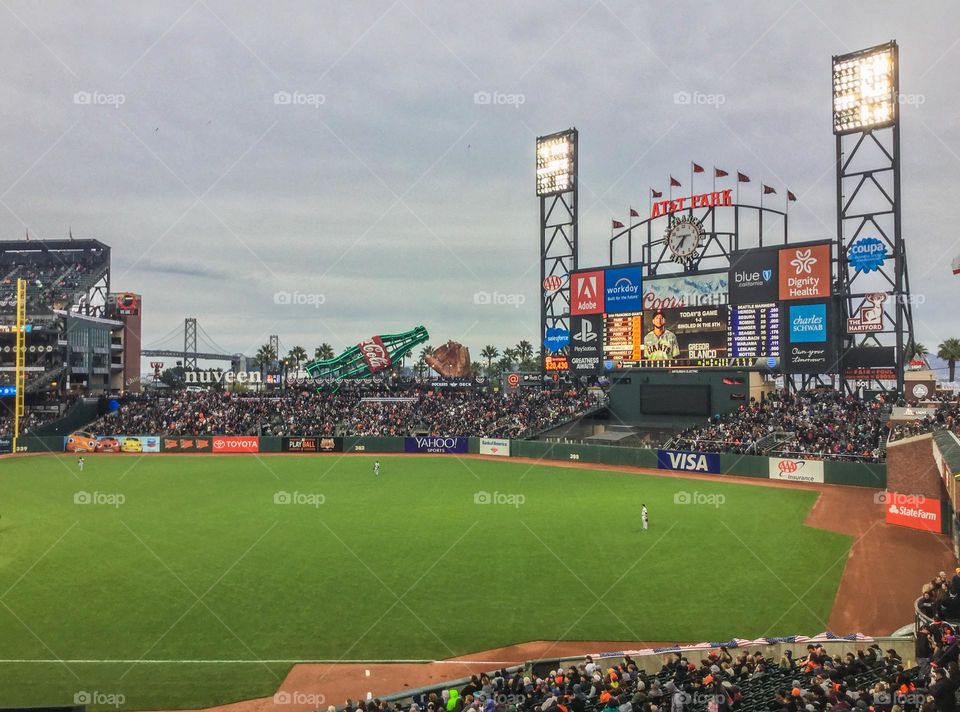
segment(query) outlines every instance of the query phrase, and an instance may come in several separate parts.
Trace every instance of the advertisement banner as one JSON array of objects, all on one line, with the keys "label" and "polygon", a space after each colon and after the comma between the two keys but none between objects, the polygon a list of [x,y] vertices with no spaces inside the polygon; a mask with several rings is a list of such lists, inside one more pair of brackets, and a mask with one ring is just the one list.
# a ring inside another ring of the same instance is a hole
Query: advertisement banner
[{"label": "advertisement banner", "polygon": [[404,438],[404,446],[405,452],[412,453],[468,453],[468,438],[456,436],[416,436]]},{"label": "advertisement banner", "polygon": [[594,270],[592,271],[571,273],[570,304],[570,314],[575,315],[604,313],[604,270]]},{"label": "advertisement banner", "polygon": [[898,525],[933,532],[941,532],[940,516],[941,505],[939,500],[915,495],[908,495],[887,491],[886,496],[886,523]]},{"label": "advertisement banner", "polygon": [[259,436],[213,436],[212,451],[218,453],[255,453],[259,452]]},{"label": "advertisement banner", "polygon": [[720,455],[716,453],[706,453],[683,451],[657,450],[658,469],[719,474],[721,470],[720,461]]},{"label": "advertisement banner", "polygon": [[212,452],[212,436],[183,436],[179,437],[165,436],[161,440],[161,449],[165,452],[200,452],[207,453]]},{"label": "advertisement banner", "polygon": [[813,245],[803,245],[780,249],[778,262],[779,274],[779,296],[781,300],[807,299],[829,297],[831,293],[831,248],[829,244],[824,243]]},{"label": "advertisement banner", "polygon": [[782,350],[786,371],[793,373],[822,373],[830,371],[835,365],[835,358],[832,334],[832,311],[827,303],[821,303],[783,305],[784,323],[782,332],[786,339],[787,347]]},{"label": "advertisement banner", "polygon": [[803,482],[824,483],[824,468],[823,461],[772,457],[768,461],[769,479]]},{"label": "advertisement banner", "polygon": [[605,313],[616,313],[640,311],[642,307],[642,269],[638,266],[607,269],[604,277]]},{"label": "advertisement banner", "polygon": [[510,440],[506,439],[488,438],[480,438],[479,454],[486,455],[509,457],[510,453]]},{"label": "advertisement banner", "polygon": [[155,453],[160,452],[160,438],[156,436],[110,435],[94,436],[77,430],[64,438],[65,452],[86,453],[94,452],[101,453]]},{"label": "advertisement banner", "polygon": [[316,436],[302,437],[283,437],[281,440],[281,451],[293,453],[316,453],[339,452],[343,452],[343,440],[339,437],[320,437]]},{"label": "advertisement banner", "polygon": [[570,370],[579,373],[596,373],[601,371],[603,366],[603,319],[602,315],[592,315],[590,316],[573,316],[570,321],[571,327],[571,338],[569,354]]},{"label": "advertisement banner", "polygon": [[729,287],[729,272],[660,278],[647,278],[643,283],[643,310],[666,309],[693,306],[713,306],[727,304]]},{"label": "advertisement banner", "polygon": [[765,248],[733,252],[730,259],[731,265],[729,280],[730,290],[730,305],[760,304],[776,301],[779,295],[779,268],[778,249],[769,249]]}]

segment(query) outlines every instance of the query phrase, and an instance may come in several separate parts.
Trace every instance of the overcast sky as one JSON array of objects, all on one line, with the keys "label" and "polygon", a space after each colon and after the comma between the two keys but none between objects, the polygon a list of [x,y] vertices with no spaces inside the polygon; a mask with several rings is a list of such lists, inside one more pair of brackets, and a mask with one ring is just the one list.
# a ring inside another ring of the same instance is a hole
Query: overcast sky
[{"label": "overcast sky", "polygon": [[[482,344],[538,343],[538,209],[534,181],[534,137],[576,125],[580,132],[581,266],[604,263],[612,216],[624,220],[630,204],[645,212],[649,187],[664,188],[669,173],[689,182],[689,161],[741,171],[800,197],[790,208],[793,240],[835,237],[834,143],[830,123],[830,57],[897,38],[901,47],[901,91],[913,99],[902,110],[903,205],[912,286],[926,298],[915,310],[918,339],[931,347],[960,331],[956,313],[960,286],[948,268],[960,245],[952,215],[960,174],[960,2],[708,2],[641,3],[619,0],[549,2],[245,2],[170,0],[160,3],[2,1],[0,48],[6,68],[0,104],[0,236],[95,237],[113,247],[113,288],[143,293],[144,343],[151,346],[193,315],[223,349],[251,354],[275,332],[285,348],[330,342],[338,350],[371,335],[426,325],[435,345],[452,338],[470,346],[476,360]],[[476,304],[478,291],[501,295],[500,304]],[[678,91],[700,101],[675,101]]]}]

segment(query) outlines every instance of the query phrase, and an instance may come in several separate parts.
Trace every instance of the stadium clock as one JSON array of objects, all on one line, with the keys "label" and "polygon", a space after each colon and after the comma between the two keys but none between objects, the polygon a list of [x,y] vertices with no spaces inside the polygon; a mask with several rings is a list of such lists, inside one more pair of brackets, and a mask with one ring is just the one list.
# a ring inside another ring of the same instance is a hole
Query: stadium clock
[{"label": "stadium clock", "polygon": [[704,231],[701,221],[689,215],[671,220],[666,232],[665,239],[674,261],[688,267],[695,261],[703,241]]}]

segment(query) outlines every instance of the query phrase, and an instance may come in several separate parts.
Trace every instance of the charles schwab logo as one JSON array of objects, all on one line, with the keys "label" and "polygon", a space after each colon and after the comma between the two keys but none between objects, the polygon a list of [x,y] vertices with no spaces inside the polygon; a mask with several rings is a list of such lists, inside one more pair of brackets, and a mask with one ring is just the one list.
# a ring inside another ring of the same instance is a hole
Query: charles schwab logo
[{"label": "charles schwab logo", "polygon": [[885,244],[879,239],[872,237],[863,237],[851,244],[848,251],[848,262],[857,270],[863,272],[869,272],[877,270],[883,265],[887,256],[887,249]]}]

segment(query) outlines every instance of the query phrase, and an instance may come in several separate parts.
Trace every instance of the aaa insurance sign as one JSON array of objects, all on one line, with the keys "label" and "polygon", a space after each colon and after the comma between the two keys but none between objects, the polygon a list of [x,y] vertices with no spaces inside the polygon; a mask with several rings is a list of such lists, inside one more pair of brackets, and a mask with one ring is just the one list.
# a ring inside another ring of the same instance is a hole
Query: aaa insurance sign
[{"label": "aaa insurance sign", "polygon": [[585,272],[571,273],[570,311],[571,315],[600,314],[604,312],[604,270],[594,270]]}]

